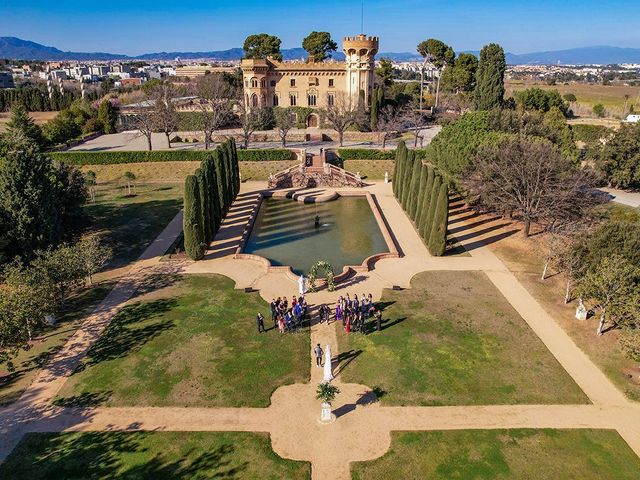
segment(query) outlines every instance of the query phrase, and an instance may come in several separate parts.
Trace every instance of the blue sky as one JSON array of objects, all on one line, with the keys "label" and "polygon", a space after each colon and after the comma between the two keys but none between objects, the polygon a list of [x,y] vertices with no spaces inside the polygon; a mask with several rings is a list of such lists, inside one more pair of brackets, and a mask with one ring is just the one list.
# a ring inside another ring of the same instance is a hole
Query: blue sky
[{"label": "blue sky", "polygon": [[[284,48],[300,46],[302,38],[312,30],[330,31],[335,39],[360,32],[360,0],[277,1],[159,0],[97,1],[91,0],[0,0],[0,36],[14,36],[72,51],[103,51],[130,54],[164,51],[196,51],[219,50],[241,46],[247,34],[265,32],[280,36]],[[476,50],[486,43],[499,42],[508,52],[519,53],[595,45],[609,45],[640,48],[640,1],[548,0],[521,1],[487,0],[478,2],[465,0],[420,1],[416,0],[365,0],[364,31],[380,37],[382,51],[414,51],[417,42],[430,37],[440,38],[458,50]]]}]

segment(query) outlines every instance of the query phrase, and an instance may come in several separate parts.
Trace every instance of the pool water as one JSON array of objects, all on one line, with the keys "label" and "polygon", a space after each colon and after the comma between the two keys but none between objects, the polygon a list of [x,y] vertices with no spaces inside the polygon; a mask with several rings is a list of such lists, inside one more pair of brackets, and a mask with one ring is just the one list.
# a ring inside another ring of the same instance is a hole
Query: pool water
[{"label": "pool water", "polygon": [[[340,197],[336,200],[314,204],[305,204],[293,200],[267,197],[263,199],[255,222],[244,252],[268,258],[274,266],[290,266],[295,274],[307,273],[313,264],[322,260],[331,264],[336,274],[341,272],[344,266],[361,264],[366,258],[374,254],[388,252],[388,248],[366,197]],[[315,227],[315,215],[319,215],[319,226]]]}]

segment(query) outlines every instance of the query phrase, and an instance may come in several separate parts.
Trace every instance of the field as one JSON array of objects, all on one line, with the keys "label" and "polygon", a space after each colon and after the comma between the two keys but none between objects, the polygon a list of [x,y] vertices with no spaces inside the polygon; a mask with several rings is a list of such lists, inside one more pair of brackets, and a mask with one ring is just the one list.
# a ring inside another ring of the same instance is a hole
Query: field
[{"label": "field", "polygon": [[0,478],[7,480],[56,480],[67,479],[104,480],[116,478],[143,480],[159,480],[180,479],[184,480],[225,479],[257,479],[272,480],[289,479],[294,480],[310,478],[310,465],[306,462],[286,460],[276,455],[271,448],[268,435],[260,433],[224,432],[92,432],[88,433],[29,433],[0,467]]},{"label": "field", "polygon": [[103,403],[109,406],[192,406],[267,407],[272,393],[280,385],[309,381],[309,338],[307,332],[283,335],[273,329],[264,334],[257,334],[254,318],[257,312],[262,312],[265,318],[270,318],[268,305],[257,293],[247,294],[240,290],[235,290],[233,280],[217,275],[202,276],[190,275],[173,278],[166,276],[158,280],[167,287],[151,287],[152,292],[129,303],[115,318],[62,389],[59,402],[67,404]]},{"label": "field", "polygon": [[[51,112],[30,112],[29,114],[34,120],[37,125],[42,125],[56,116],[60,112],[55,111]],[[11,112],[0,112],[0,132],[4,131],[6,123],[10,120]]]},{"label": "field", "polygon": [[615,431],[599,430],[520,430],[435,431],[431,432],[392,432],[392,443],[389,451],[381,458],[368,462],[359,462],[352,465],[353,480],[377,479],[430,480],[470,479],[479,480],[520,480],[527,479],[550,480],[554,479],[609,480],[637,480],[640,469],[640,460]]},{"label": "field", "polygon": [[[199,162],[184,161],[186,162],[166,162],[138,163],[107,165],[93,165],[80,167],[83,172],[91,170],[95,172],[99,183],[103,182],[112,183],[121,183],[123,174],[127,171],[132,172],[140,182],[149,183],[183,184],[186,175],[192,174],[199,165]],[[270,175],[295,165],[297,161],[270,161],[268,162],[239,162],[242,180],[267,180]]]},{"label": "field", "polygon": [[575,114],[582,116],[593,116],[592,109],[595,104],[602,103],[607,111],[607,116],[616,116],[621,117],[625,101],[625,94],[630,96],[627,107],[634,106],[635,111],[640,111],[640,87],[636,87],[620,85],[584,84],[566,84],[548,85],[545,83],[530,81],[508,81],[505,86],[506,88],[506,97],[512,96],[517,91],[533,87],[540,88],[546,90],[558,90],[561,95],[572,93],[577,97],[577,105],[572,105]]},{"label": "field", "polygon": [[422,272],[413,278],[411,289],[400,291],[384,291],[381,303],[385,322],[380,333],[346,335],[338,325],[339,350],[349,360],[342,373],[343,381],[369,385],[384,392],[381,403],[391,405],[479,405],[495,404],[588,403],[588,399],[523,320],[491,283],[483,272]]}]

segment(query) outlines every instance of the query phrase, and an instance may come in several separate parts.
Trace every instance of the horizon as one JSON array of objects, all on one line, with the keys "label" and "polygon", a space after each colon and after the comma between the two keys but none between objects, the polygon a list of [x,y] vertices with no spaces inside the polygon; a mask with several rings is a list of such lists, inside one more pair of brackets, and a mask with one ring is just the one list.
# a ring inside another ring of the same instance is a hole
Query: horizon
[{"label": "horizon", "polygon": [[[132,56],[148,53],[217,51],[241,47],[245,38],[252,33],[267,33],[281,37],[283,49],[301,47],[302,39],[313,30],[329,31],[340,47],[342,37],[360,33],[361,1],[344,5],[334,0],[329,0],[318,6],[300,5],[289,0],[280,1],[276,7],[252,1],[239,5],[222,5],[219,1],[207,6],[188,0],[178,4],[160,0],[152,6],[124,3],[120,5],[88,4],[74,0],[51,4],[42,0],[34,0],[27,6],[15,0],[6,0],[0,10],[0,30],[3,36],[10,36],[71,52],[104,52]],[[532,5],[520,4],[503,0],[492,0],[480,6],[469,0],[462,0],[445,5],[415,0],[400,0],[392,3],[377,0],[364,2],[364,33],[380,37],[380,52],[415,52],[416,44],[428,38],[439,38],[458,51],[475,51],[490,42],[500,43],[507,52],[518,54],[599,46],[614,46],[622,48],[640,48],[640,32],[634,24],[640,10],[640,4],[632,5],[620,0],[609,1],[606,11],[598,14],[598,28],[581,28],[574,32],[570,26],[593,25],[592,9],[599,5],[593,0],[578,1],[571,0],[560,5],[544,0]],[[310,18],[323,18],[322,22],[309,22]],[[336,12],[333,17],[327,17],[327,11]]]}]

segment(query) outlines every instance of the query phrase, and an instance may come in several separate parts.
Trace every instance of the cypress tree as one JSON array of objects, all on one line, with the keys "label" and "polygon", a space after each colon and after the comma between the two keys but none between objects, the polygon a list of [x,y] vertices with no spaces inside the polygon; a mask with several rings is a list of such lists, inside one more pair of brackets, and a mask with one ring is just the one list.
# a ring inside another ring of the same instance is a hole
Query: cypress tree
[{"label": "cypress tree", "polygon": [[201,210],[203,221],[203,226],[205,242],[209,244],[212,238],[211,217],[209,199],[209,187],[206,169],[207,167],[203,161],[200,168],[195,171],[196,178],[197,177],[200,190]]},{"label": "cypress tree", "polygon": [[184,205],[183,231],[184,237],[185,251],[192,260],[199,260],[203,258],[205,250],[204,227],[203,229],[202,218],[200,191],[197,177],[194,175],[188,175],[185,180]]},{"label": "cypress tree", "polygon": [[501,107],[504,101],[504,77],[506,69],[506,64],[504,51],[500,45],[492,43],[483,47],[480,53],[480,57],[478,67],[476,73],[476,86],[474,92],[474,106],[476,110],[488,110]]},{"label": "cypress tree", "polygon": [[235,190],[234,198],[239,194],[241,181],[240,177],[240,173],[238,157],[237,148],[236,142],[234,137],[231,137],[230,142],[231,146],[232,158],[235,174],[235,187],[234,192]]},{"label": "cypress tree", "polygon": [[427,178],[427,166],[421,162],[421,167],[419,181],[418,189],[418,193],[416,198],[414,216],[413,216],[416,227],[418,226],[420,221],[421,215],[422,201],[423,201]]},{"label": "cypress tree", "polygon": [[221,224],[225,216],[225,203],[224,180],[224,170],[220,152],[217,148],[214,152],[213,159],[214,169],[216,180],[216,187],[217,205],[219,225]]},{"label": "cypress tree", "polygon": [[430,195],[430,201],[428,207],[427,216],[421,232],[421,236],[427,246],[430,235],[433,223],[434,213],[436,208],[439,191],[440,187],[442,183],[440,175],[435,175],[433,184]]},{"label": "cypress tree", "polygon": [[406,213],[408,209],[408,201],[411,189],[413,170],[414,163],[417,161],[415,157],[415,150],[409,150],[406,158],[405,165],[403,168],[403,180],[402,195],[401,204]]},{"label": "cypress tree", "polygon": [[402,157],[406,154],[407,150],[404,140],[401,140],[398,144],[396,151],[392,181],[393,192],[397,199],[399,199],[401,190],[401,179]]},{"label": "cypress tree", "polygon": [[226,160],[225,149],[220,146],[216,149],[217,157],[216,161],[219,163],[220,171],[220,180],[219,182],[221,187],[222,201],[222,218],[224,218],[229,208],[228,175],[228,170]]},{"label": "cypress tree", "polygon": [[432,255],[437,256],[441,256],[445,253],[446,247],[446,239],[448,215],[448,188],[446,182],[440,186],[438,197],[428,244],[429,249]]},{"label": "cypress tree", "polygon": [[231,147],[228,139],[223,145],[224,150],[225,154],[225,166],[227,173],[227,184],[228,204],[228,208],[231,208],[231,206],[235,197],[235,177],[232,159]]},{"label": "cypress tree", "polygon": [[417,201],[418,196],[420,187],[420,180],[423,163],[420,159],[416,158],[414,161],[408,201],[408,206],[407,211],[410,218],[415,221],[416,217]]},{"label": "cypress tree", "polygon": [[435,176],[433,167],[429,165],[426,167],[427,173],[427,177],[420,209],[419,216],[419,221],[417,225],[419,234],[421,238],[424,238],[423,228],[428,220],[430,203],[431,199],[431,195]]},{"label": "cypress tree", "polygon": [[208,176],[209,200],[210,221],[212,236],[212,241],[219,228],[220,222],[220,208],[219,201],[217,177],[213,158],[210,156],[203,161],[206,166],[205,170]]}]

